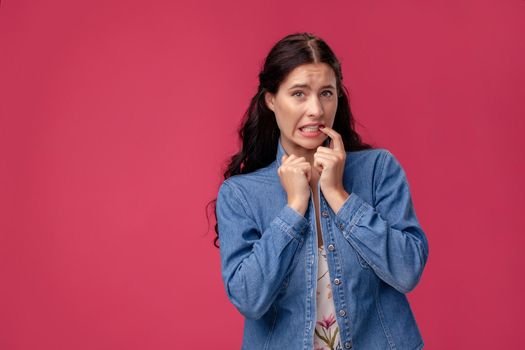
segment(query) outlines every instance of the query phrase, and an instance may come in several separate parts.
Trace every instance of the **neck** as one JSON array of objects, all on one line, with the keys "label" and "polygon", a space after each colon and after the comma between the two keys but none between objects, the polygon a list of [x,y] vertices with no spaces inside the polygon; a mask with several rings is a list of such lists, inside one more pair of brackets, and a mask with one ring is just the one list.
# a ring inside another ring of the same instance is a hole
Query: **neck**
[{"label": "neck", "polygon": [[286,154],[291,155],[293,154],[298,157],[304,157],[308,163],[309,162],[313,167],[314,156],[316,149],[311,150],[300,147],[293,147],[292,145],[288,145],[283,143],[281,143],[286,153]]}]

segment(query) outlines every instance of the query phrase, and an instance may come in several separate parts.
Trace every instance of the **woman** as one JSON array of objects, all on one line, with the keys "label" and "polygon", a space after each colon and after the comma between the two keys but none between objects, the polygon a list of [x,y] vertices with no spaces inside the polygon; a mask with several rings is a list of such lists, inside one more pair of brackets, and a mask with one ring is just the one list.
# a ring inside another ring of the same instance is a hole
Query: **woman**
[{"label": "woman", "polygon": [[428,257],[428,242],[415,214],[405,172],[395,157],[387,149],[375,149],[362,142],[355,129],[347,95],[343,88],[340,64],[332,51],[322,39],[307,33],[288,35],[271,48],[259,76],[260,85],[247,111],[239,133],[242,143],[242,150],[232,158],[219,190],[216,203],[217,233],[220,244],[222,276],[228,298],[245,317],[243,349],[422,349],[423,341],[406,296],[419,281]]}]

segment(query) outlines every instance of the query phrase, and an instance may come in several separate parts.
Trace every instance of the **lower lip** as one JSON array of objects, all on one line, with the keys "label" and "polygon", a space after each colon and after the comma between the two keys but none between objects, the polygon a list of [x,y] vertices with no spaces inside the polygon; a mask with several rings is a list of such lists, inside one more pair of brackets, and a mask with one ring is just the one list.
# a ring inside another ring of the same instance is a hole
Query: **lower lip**
[{"label": "lower lip", "polygon": [[318,130],[314,132],[306,132],[300,129],[299,130],[302,136],[313,138],[314,138],[322,134],[323,133],[319,130]]}]

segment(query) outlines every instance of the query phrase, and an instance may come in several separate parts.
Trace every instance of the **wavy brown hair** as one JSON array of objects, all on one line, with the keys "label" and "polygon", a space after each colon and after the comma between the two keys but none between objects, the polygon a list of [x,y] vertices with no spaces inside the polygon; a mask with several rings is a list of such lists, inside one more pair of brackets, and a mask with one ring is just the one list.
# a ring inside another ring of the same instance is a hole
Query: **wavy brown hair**
[{"label": "wavy brown hair", "polygon": [[[223,175],[225,179],[238,174],[246,174],[267,166],[275,160],[280,133],[274,113],[266,105],[264,96],[266,91],[276,95],[280,85],[291,71],[302,64],[321,63],[326,63],[335,71],[338,100],[338,106],[334,120],[333,129],[341,135],[346,152],[373,148],[372,146],[363,142],[354,127],[355,120],[351,112],[347,90],[342,83],[343,78],[340,63],[331,49],[322,39],[310,33],[295,33],[286,36],[276,43],[267,55],[259,75],[259,87],[243,117],[238,133],[242,145],[240,151],[232,156],[228,161],[226,170]],[[219,235],[216,210],[216,198],[208,203],[207,207],[213,203],[214,207],[216,236],[213,243],[218,248]]]}]

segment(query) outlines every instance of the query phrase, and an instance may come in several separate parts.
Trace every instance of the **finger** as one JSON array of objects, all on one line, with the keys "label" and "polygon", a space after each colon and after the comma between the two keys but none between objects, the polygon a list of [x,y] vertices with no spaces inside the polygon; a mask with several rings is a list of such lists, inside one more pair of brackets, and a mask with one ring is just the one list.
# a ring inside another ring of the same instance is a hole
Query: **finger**
[{"label": "finger", "polygon": [[304,157],[297,157],[297,158],[290,160],[287,163],[287,165],[295,165],[303,163],[308,163]]},{"label": "finger", "polygon": [[292,161],[298,157],[294,154],[286,155],[288,154],[286,154],[282,156],[282,160],[281,163],[288,163]]},{"label": "finger", "polygon": [[311,170],[311,166],[310,163],[304,163],[306,164],[302,164],[299,166],[298,167],[306,174]]},{"label": "finger", "polygon": [[322,159],[318,158],[315,158],[313,164],[314,168],[318,171],[321,172],[323,171],[325,167],[323,163],[324,163]]},{"label": "finger", "polygon": [[320,127],[319,130],[325,133],[331,138],[330,147],[332,149],[338,151],[344,151],[344,146],[341,135],[338,133],[333,129],[329,127],[325,126],[326,127]]},{"label": "finger", "polygon": [[316,153],[320,153],[331,154],[333,153],[333,150],[330,148],[322,146],[319,146],[316,151]]},{"label": "finger", "polygon": [[310,181],[311,177],[311,165],[308,163],[304,163],[306,164],[296,164],[293,168],[289,169],[292,170],[295,172],[299,172],[303,174],[307,178],[308,182]]},{"label": "finger", "polygon": [[307,177],[307,181],[310,182],[311,178],[311,166],[308,162],[308,167],[307,165],[305,173]]},{"label": "finger", "polygon": [[315,154],[314,157],[314,165],[320,166],[323,170],[329,168],[331,168],[333,165],[337,160],[336,156],[328,154]]},{"label": "finger", "polygon": [[316,152],[314,155],[314,159],[318,158],[322,158],[328,161],[333,162],[331,161],[335,162],[338,160],[338,156],[332,153],[330,153]]}]

